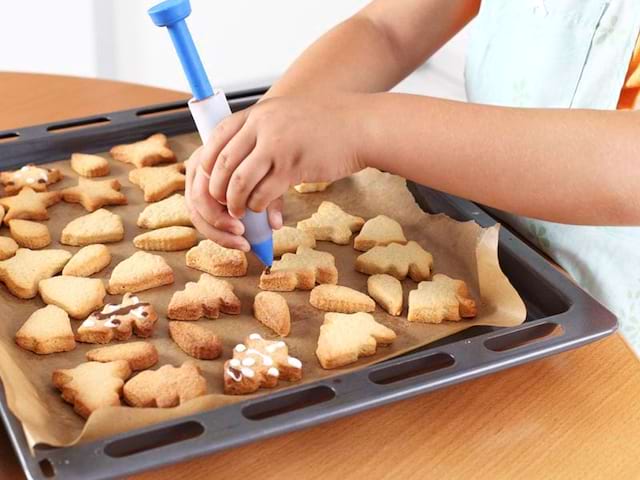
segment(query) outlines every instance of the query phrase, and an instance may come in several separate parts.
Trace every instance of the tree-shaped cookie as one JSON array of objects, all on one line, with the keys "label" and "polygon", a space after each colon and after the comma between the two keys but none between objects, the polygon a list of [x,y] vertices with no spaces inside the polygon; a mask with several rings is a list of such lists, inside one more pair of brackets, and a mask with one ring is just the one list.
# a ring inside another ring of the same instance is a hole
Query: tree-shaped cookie
[{"label": "tree-shaped cookie", "polygon": [[194,363],[187,361],[177,368],[167,364],[156,371],[146,370],[140,373],[126,383],[123,390],[125,401],[130,405],[136,407],[149,407],[168,408],[177,406],[197,397],[206,394],[206,380],[200,373],[199,369]]},{"label": "tree-shaped cookie", "polygon": [[173,283],[174,279],[173,271],[164,258],[161,256],[139,251],[121,262],[112,271],[107,290],[111,294],[121,294],[127,292],[133,293]]},{"label": "tree-shaped cookie", "polygon": [[224,393],[236,395],[252,393],[261,388],[272,388],[276,386],[279,379],[287,381],[299,381],[302,377],[302,364],[299,359],[289,356],[287,345],[282,341],[268,341],[256,333],[254,333],[245,339],[244,343],[236,345],[233,352],[233,358],[224,363]]},{"label": "tree-shaped cookie", "polygon": [[363,293],[345,286],[325,284],[316,286],[311,292],[309,299],[310,304],[316,308],[324,311],[345,313],[366,312],[371,312],[375,310],[375,301],[367,295]]},{"label": "tree-shaped cookie", "polygon": [[338,279],[338,273],[333,255],[327,252],[316,251],[310,248],[301,246],[297,250],[295,254],[288,253],[283,255],[281,259],[274,262],[270,271],[263,272],[260,278],[260,288],[264,290],[278,291],[309,290],[313,288],[316,283],[325,284],[336,284]]},{"label": "tree-shaped cookie", "polygon": [[149,204],[139,215],[137,221],[137,225],[142,228],[151,229],[155,229],[172,226],[192,226],[189,213],[184,196],[180,194],[175,194],[158,202]]},{"label": "tree-shaped cookie", "polygon": [[190,249],[186,255],[186,264],[190,267],[210,274],[215,276],[232,277],[244,276],[247,272],[248,264],[246,255],[243,251],[224,247],[209,239],[201,241],[197,246]]},{"label": "tree-shaped cookie", "polygon": [[60,191],[46,192],[36,192],[29,187],[23,187],[16,196],[0,198],[0,205],[6,209],[6,213],[4,217],[4,222],[8,224],[11,219],[41,220],[47,220],[49,217],[47,208],[59,202],[62,197]]},{"label": "tree-shaped cookie", "polygon": [[105,344],[115,340],[128,340],[134,332],[138,337],[149,337],[152,333],[158,317],[154,308],[150,303],[141,301],[138,297],[128,293],[123,296],[122,303],[118,304],[107,304],[102,309],[91,314],[79,327],[76,336],[77,340],[84,343],[94,343]]},{"label": "tree-shaped cookie", "polygon": [[102,307],[106,293],[102,279],[97,279],[62,275],[41,280],[38,285],[40,296],[45,303],[55,305],[63,309],[72,317],[78,319],[84,318],[98,308]]},{"label": "tree-shaped cookie", "polygon": [[168,138],[163,134],[159,133],[151,136],[144,140],[130,144],[118,145],[111,148],[110,153],[113,158],[120,161],[134,165],[138,168],[150,166],[162,163],[175,162],[176,158],[175,153],[168,147]]},{"label": "tree-shaped cookie", "polygon": [[444,321],[458,321],[462,319],[475,317],[477,313],[476,303],[471,296],[464,281],[454,279],[442,274],[435,274],[432,281],[420,282],[417,289],[410,292],[409,297],[409,302],[408,320],[413,322],[432,323],[440,323]]},{"label": "tree-shaped cookie", "polygon": [[409,241],[406,245],[402,245],[395,243],[385,246],[378,246],[357,257],[355,266],[356,270],[369,275],[387,273],[401,280],[408,276],[413,280],[417,282],[428,279],[430,276],[433,262],[433,258],[431,254],[425,250],[417,243],[413,241]]},{"label": "tree-shaped cookie", "polygon": [[396,220],[384,215],[379,215],[366,221],[360,232],[354,240],[354,249],[362,251],[367,251],[376,246],[385,246],[392,243],[405,244],[407,243],[402,227]]},{"label": "tree-shaped cookie", "polygon": [[234,293],[232,284],[224,280],[215,278],[208,274],[203,273],[197,282],[189,282],[185,285],[185,289],[174,293],[169,304],[167,312],[168,317],[175,320],[197,320],[202,317],[211,318],[218,318],[220,312],[230,314],[239,314],[241,306],[240,301]]},{"label": "tree-shaped cookie", "polygon": [[397,338],[394,331],[375,321],[372,315],[368,313],[360,312],[352,314],[330,313],[325,314],[324,322],[320,329],[320,334],[316,354],[323,368],[330,369],[341,367],[355,362],[361,357],[374,355],[378,345],[389,345]]},{"label": "tree-shaped cookie", "polygon": [[52,381],[55,387],[61,391],[63,400],[73,405],[74,411],[83,417],[88,418],[91,413],[103,407],[121,405],[120,397],[125,380],[132,374],[128,361],[122,360],[105,363],[97,362],[89,362],[83,363],[74,368],[54,370],[52,377]]},{"label": "tree-shaped cookie", "polygon": [[60,242],[65,245],[82,246],[99,243],[105,243],[118,242],[124,238],[124,225],[120,216],[105,209],[100,209],[89,214],[76,218],[68,223],[62,230]]},{"label": "tree-shaped cookie", "polygon": [[312,234],[316,240],[323,240],[330,241],[337,244],[344,245],[348,244],[351,238],[353,232],[357,232],[361,229],[365,222],[363,218],[346,213],[337,205],[331,202],[323,201],[320,205],[317,212],[308,219],[298,222],[297,229],[308,232]]},{"label": "tree-shaped cookie", "polygon": [[68,314],[60,308],[54,305],[49,305],[34,312],[19,329],[16,334],[16,343],[22,348],[38,354],[47,354],[70,351],[76,347],[76,343]]},{"label": "tree-shaped cookie", "polygon": [[71,257],[71,253],[64,250],[55,250],[51,249],[34,251],[27,249],[18,249],[13,257],[0,262],[0,281],[4,282],[11,293],[20,298],[27,299],[35,297],[38,291],[38,283],[42,280],[51,277],[61,271]]},{"label": "tree-shaped cookie", "polygon": [[18,192],[24,187],[29,187],[37,192],[42,192],[47,190],[48,185],[58,182],[62,179],[62,173],[56,168],[41,167],[31,164],[24,166],[17,170],[9,172],[0,172],[0,181],[4,186],[5,195],[13,195]]},{"label": "tree-shaped cookie", "polygon": [[144,196],[144,200],[148,202],[155,202],[163,199],[175,192],[179,190],[183,190],[185,186],[185,177],[184,172],[185,168],[183,162],[162,167],[144,167],[132,170],[129,174],[129,180],[143,190]]},{"label": "tree-shaped cookie", "polygon": [[80,177],[78,180],[78,185],[62,190],[62,196],[64,201],[70,203],[80,203],[87,211],[92,212],[106,205],[123,205],[127,204],[127,199],[125,195],[120,192],[121,186],[117,179],[111,179],[95,181]]},{"label": "tree-shaped cookie", "polygon": [[316,241],[314,236],[308,232],[289,226],[284,226],[273,232],[273,251],[274,257],[279,257],[285,253],[295,253],[298,247],[303,246],[311,248],[316,248]]}]

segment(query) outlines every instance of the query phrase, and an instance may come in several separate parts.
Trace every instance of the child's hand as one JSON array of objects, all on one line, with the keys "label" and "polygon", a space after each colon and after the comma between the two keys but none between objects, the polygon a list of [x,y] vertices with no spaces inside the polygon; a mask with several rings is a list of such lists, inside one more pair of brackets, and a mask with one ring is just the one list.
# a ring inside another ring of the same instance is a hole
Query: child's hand
[{"label": "child's hand", "polygon": [[358,113],[359,96],[351,95],[330,99],[323,97],[282,97],[265,100],[249,109],[233,114],[218,125],[212,139],[202,148],[196,151],[188,162],[187,173],[187,199],[195,226],[206,236],[226,246],[248,250],[248,243],[241,236],[244,230],[240,221],[247,208],[256,211],[268,210],[272,228],[279,228],[282,224],[280,199],[290,186],[303,182],[334,181],[361,170],[365,166],[358,157],[358,145],[364,140],[360,125],[364,119]]}]

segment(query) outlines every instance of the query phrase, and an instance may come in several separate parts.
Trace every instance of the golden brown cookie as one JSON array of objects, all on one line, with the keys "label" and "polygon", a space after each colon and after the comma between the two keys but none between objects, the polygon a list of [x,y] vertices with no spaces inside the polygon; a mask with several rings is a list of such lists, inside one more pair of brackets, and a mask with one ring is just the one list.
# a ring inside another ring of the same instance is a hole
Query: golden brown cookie
[{"label": "golden brown cookie", "polygon": [[259,287],[264,290],[278,291],[311,290],[316,283],[325,284],[336,284],[338,279],[338,272],[335,266],[335,259],[330,253],[318,251],[302,246],[297,249],[295,254],[285,253],[280,260],[274,262],[270,271],[262,272]]},{"label": "golden brown cookie", "polygon": [[397,338],[394,331],[375,321],[373,316],[368,313],[360,312],[351,314],[333,313],[325,313],[325,319],[320,332],[316,354],[323,369],[331,369],[341,367],[356,362],[360,357],[374,355],[378,345],[389,345]]},{"label": "golden brown cookie", "polygon": [[273,251],[274,257],[279,257],[285,253],[295,253],[298,247],[301,246],[312,248],[316,248],[316,242],[314,236],[309,233],[290,226],[284,226],[273,232]]},{"label": "golden brown cookie", "polygon": [[136,341],[123,344],[117,344],[93,349],[86,352],[86,356],[87,360],[100,362],[104,363],[119,360],[123,360],[127,361],[131,370],[136,371],[144,370],[151,367],[157,363],[159,358],[157,348],[152,344],[145,341]]},{"label": "golden brown cookie", "polygon": [[185,168],[183,163],[180,163],[162,167],[145,167],[132,170],[129,174],[129,179],[133,184],[137,185],[143,190],[144,196],[144,200],[148,202],[155,202],[163,199],[175,192],[184,189],[186,176],[184,174]]},{"label": "golden brown cookie", "polygon": [[145,252],[139,251],[121,262],[114,268],[107,289],[110,294],[122,294],[126,292],[132,293],[154,288],[164,285],[170,284],[174,282],[174,275],[172,270],[163,257]]},{"label": "golden brown cookie", "polygon": [[363,218],[346,213],[337,205],[331,202],[323,201],[320,205],[317,212],[308,219],[298,222],[297,227],[300,230],[305,231],[313,235],[316,240],[325,241],[330,241],[340,245],[344,245],[348,244],[353,233],[359,231],[365,223]]},{"label": "golden brown cookie", "polygon": [[151,229],[155,229],[172,226],[192,226],[189,213],[184,196],[180,194],[175,194],[165,199],[148,205],[140,214],[137,221],[137,225],[142,228]]},{"label": "golden brown cookie", "polygon": [[102,244],[93,244],[82,248],[72,257],[63,269],[62,274],[79,277],[88,277],[106,268],[111,263],[111,255],[107,247]]},{"label": "golden brown cookie", "polygon": [[60,241],[62,244],[75,246],[84,246],[92,244],[118,242],[124,238],[124,225],[120,216],[105,209],[99,209],[94,212],[75,219],[68,223],[62,231]]},{"label": "golden brown cookie", "polygon": [[39,167],[32,164],[28,164],[15,171],[9,172],[0,172],[0,181],[4,186],[5,195],[13,195],[17,193],[24,187],[29,187],[38,192],[42,192],[47,190],[48,185],[58,182],[62,179],[62,174],[58,169],[52,168]]},{"label": "golden brown cookie", "polygon": [[344,313],[371,312],[375,310],[375,304],[374,300],[365,294],[345,286],[331,285],[317,285],[311,292],[309,300],[311,305],[320,310]]},{"label": "golden brown cookie", "polygon": [[406,245],[402,245],[394,243],[387,246],[380,246],[374,247],[365,253],[357,257],[355,266],[356,270],[369,275],[387,273],[401,280],[408,276],[413,280],[417,282],[430,278],[433,261],[433,256],[425,250],[417,243],[413,241],[409,241]]},{"label": "golden brown cookie", "polygon": [[12,238],[8,237],[0,237],[0,261],[5,260],[11,257],[15,254],[19,247],[17,243]]},{"label": "golden brown cookie", "polygon": [[159,133],[151,136],[144,140],[129,144],[114,146],[110,151],[111,156],[116,160],[131,164],[138,168],[155,165],[161,163],[175,162],[176,158],[175,153],[168,147],[168,138],[163,134]]},{"label": "golden brown cookie", "polygon": [[35,251],[21,248],[17,250],[14,256],[6,260],[0,262],[0,279],[7,287],[12,294],[23,299],[29,299],[35,297],[38,292],[38,283],[42,280],[51,277],[60,272],[71,257],[71,255],[68,251],[51,249]]},{"label": "golden brown cookie", "polygon": [[156,371],[146,370],[140,373],[125,384],[124,389],[124,399],[130,405],[136,407],[149,407],[168,408],[180,405],[192,399],[207,394],[206,379],[201,375],[198,367],[193,362],[189,361],[183,363],[181,367],[177,368],[167,364]]},{"label": "golden brown cookie", "polygon": [[174,226],[170,227],[165,227],[138,235],[133,240],[133,245],[137,248],[149,251],[177,251],[189,249],[197,243],[197,234],[195,229],[191,227],[179,226]]},{"label": "golden brown cookie", "polygon": [[49,305],[34,312],[19,329],[16,334],[16,343],[23,349],[39,354],[47,354],[70,351],[75,349],[76,345],[68,314],[60,308],[54,305]]},{"label": "golden brown cookie", "polygon": [[104,407],[121,405],[120,398],[125,380],[129,378],[131,371],[128,363],[125,359],[106,363],[94,362],[83,363],[74,368],[54,370],[52,376],[52,381],[55,387],[61,391],[63,400],[73,405],[75,412],[86,419],[95,411]]},{"label": "golden brown cookie", "polygon": [[13,219],[40,220],[47,220],[49,217],[47,208],[59,202],[62,197],[60,191],[48,192],[36,192],[29,187],[23,187],[16,196],[0,198],[0,205],[6,209],[4,220],[6,224]]},{"label": "golden brown cookie", "polygon": [[398,222],[391,218],[384,215],[379,215],[366,221],[360,232],[354,240],[354,249],[362,251],[367,251],[376,246],[385,246],[393,243],[406,244],[407,240],[404,235],[402,227]]},{"label": "golden brown cookie", "polygon": [[16,241],[19,246],[35,250],[47,247],[51,242],[51,238],[47,226],[41,223],[19,219],[14,219],[9,222],[9,226],[11,237]]},{"label": "golden brown cookie", "polygon": [[230,277],[246,276],[248,265],[246,255],[243,251],[224,247],[208,239],[200,241],[198,245],[190,249],[186,255],[186,264],[190,267],[210,274],[215,276]]},{"label": "golden brown cookie", "polygon": [[84,318],[92,312],[104,305],[104,299],[106,292],[102,280],[81,277],[65,276],[57,276],[41,280],[38,285],[40,295],[43,301],[47,304],[53,304],[63,309],[72,317],[78,319]]},{"label": "golden brown cookie", "polygon": [[367,289],[370,296],[385,310],[390,314],[396,316],[401,315],[403,304],[403,292],[401,282],[393,276],[386,274],[376,274],[369,277],[367,283]]},{"label": "golden brown cookie", "polygon": [[170,321],[169,326],[170,336],[179,347],[188,355],[197,359],[206,360],[210,360],[218,358],[222,352],[222,344],[218,336],[201,325],[189,322]]},{"label": "golden brown cookie", "polygon": [[256,319],[279,335],[284,336],[289,335],[291,327],[291,320],[289,308],[285,298],[281,295],[274,292],[265,291],[258,293],[255,297],[253,307],[253,312]]},{"label": "golden brown cookie", "polygon": [[331,184],[333,182],[303,182],[293,187],[299,193],[312,193],[325,191]]},{"label": "golden brown cookie", "polygon": [[233,352],[233,358],[224,363],[224,390],[225,394],[238,395],[252,393],[261,388],[272,388],[276,386],[279,379],[294,382],[302,379],[302,362],[298,359],[288,355],[288,348],[284,341],[270,341],[263,338],[258,333],[253,333],[246,338],[243,344],[236,345]]},{"label": "golden brown cookie", "polygon": [[217,319],[220,312],[230,314],[239,314],[241,307],[240,301],[234,293],[233,285],[225,280],[215,278],[203,272],[198,282],[189,282],[185,285],[185,289],[174,293],[168,306],[167,315],[170,319],[179,320],[197,320],[203,317]]},{"label": "golden brown cookie", "polygon": [[464,281],[454,279],[442,274],[435,274],[432,281],[426,282],[420,282],[417,289],[409,293],[409,302],[408,320],[412,322],[433,323],[440,323],[444,321],[458,321],[462,319],[475,317],[477,313],[476,303],[471,297]]},{"label": "golden brown cookie", "polygon": [[97,181],[79,177],[77,186],[67,188],[62,191],[63,201],[70,203],[80,203],[88,212],[93,212],[104,206],[113,205],[123,205],[127,204],[127,199],[125,195],[120,192],[121,186],[117,179],[110,179]]},{"label": "golden brown cookie", "polygon": [[73,153],[71,157],[71,168],[82,177],[99,177],[108,175],[110,172],[110,166],[108,160],[100,156],[96,155],[77,153]]},{"label": "golden brown cookie", "polygon": [[158,317],[154,308],[150,303],[141,301],[138,297],[127,293],[120,304],[106,304],[101,311],[92,313],[78,328],[76,339],[84,343],[96,343],[105,344],[115,340],[123,341],[129,339],[134,332],[136,336],[143,338],[151,336]]}]

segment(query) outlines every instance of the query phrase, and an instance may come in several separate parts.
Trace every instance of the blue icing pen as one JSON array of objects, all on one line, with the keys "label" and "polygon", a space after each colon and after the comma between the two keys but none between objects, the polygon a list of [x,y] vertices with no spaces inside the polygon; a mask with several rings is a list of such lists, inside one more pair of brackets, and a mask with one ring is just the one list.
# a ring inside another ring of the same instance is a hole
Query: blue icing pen
[{"label": "blue icing pen", "polygon": [[[191,88],[194,97],[188,101],[188,105],[203,144],[207,142],[216,125],[224,118],[230,115],[231,111],[223,91],[212,88],[201,61],[185,20],[191,12],[190,0],[166,0],[151,8],[148,12],[155,25],[167,28]],[[273,262],[273,249],[272,232],[266,212],[255,212],[248,209],[242,221],[245,228],[244,236],[251,246],[253,252],[265,266],[270,267]]]}]

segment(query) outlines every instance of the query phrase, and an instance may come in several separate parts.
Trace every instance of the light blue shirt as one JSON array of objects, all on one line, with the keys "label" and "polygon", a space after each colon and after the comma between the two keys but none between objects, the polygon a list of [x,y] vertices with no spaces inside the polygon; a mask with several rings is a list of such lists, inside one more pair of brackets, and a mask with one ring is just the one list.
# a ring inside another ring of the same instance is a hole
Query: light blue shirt
[{"label": "light blue shirt", "polygon": [[[640,0],[483,0],[479,14],[473,25],[465,71],[465,81],[468,100],[475,103],[523,107],[615,109],[617,104],[640,29]],[[500,218],[534,242],[570,273],[577,282],[618,316],[622,333],[640,354],[640,227],[599,227],[564,225],[502,213]]]}]

